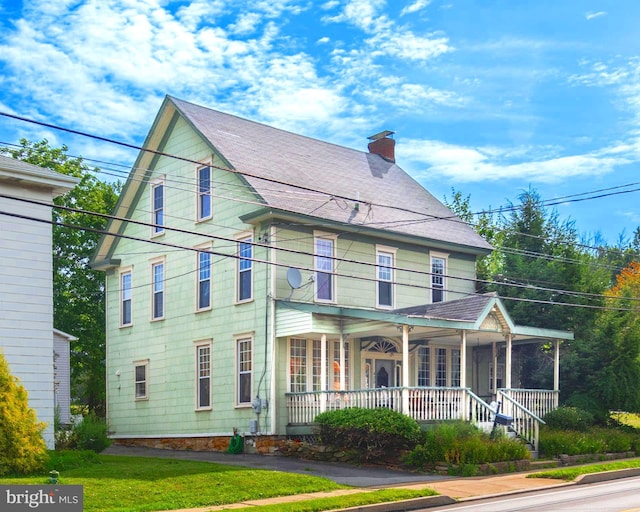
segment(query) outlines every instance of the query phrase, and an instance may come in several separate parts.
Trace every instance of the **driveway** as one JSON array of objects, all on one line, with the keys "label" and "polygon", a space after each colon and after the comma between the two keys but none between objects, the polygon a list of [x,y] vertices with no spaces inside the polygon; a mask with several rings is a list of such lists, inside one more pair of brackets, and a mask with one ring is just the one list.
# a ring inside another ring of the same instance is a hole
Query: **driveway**
[{"label": "driveway", "polygon": [[112,455],[120,455],[167,458],[211,462],[228,465],[233,465],[325,477],[337,483],[357,487],[389,487],[397,485],[448,480],[452,477],[438,475],[417,473],[373,466],[356,466],[336,463],[301,460],[295,458],[270,455],[232,454],[221,452],[204,452],[169,450],[135,447],[128,447],[112,445],[101,453]]}]

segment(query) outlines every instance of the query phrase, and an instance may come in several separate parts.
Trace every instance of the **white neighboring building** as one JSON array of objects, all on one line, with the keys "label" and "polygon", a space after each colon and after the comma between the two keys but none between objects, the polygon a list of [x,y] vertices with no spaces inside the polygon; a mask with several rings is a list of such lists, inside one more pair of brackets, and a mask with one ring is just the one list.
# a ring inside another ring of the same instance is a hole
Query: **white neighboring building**
[{"label": "white neighboring building", "polygon": [[21,201],[15,198],[51,203],[54,198],[72,189],[80,180],[5,156],[0,156],[0,349],[6,357],[13,375],[19,378],[29,395],[29,404],[36,412],[38,419],[47,423],[44,438],[49,448],[54,448],[54,377],[53,280],[51,207]]}]

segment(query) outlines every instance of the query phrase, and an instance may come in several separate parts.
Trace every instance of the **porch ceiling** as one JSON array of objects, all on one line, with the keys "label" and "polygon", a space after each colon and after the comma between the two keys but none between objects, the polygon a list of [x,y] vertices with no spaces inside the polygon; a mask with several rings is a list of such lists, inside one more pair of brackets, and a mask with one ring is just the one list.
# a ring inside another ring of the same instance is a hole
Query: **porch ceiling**
[{"label": "porch ceiling", "polygon": [[342,335],[356,338],[385,337],[399,339],[402,335],[402,325],[410,326],[409,341],[413,344],[430,341],[445,345],[459,345],[462,331],[466,331],[467,342],[471,347],[505,341],[508,334],[512,335],[513,344],[517,344],[574,339],[571,332],[514,325],[497,295],[490,294],[473,296],[448,303],[433,304],[392,311],[370,310],[358,308],[349,308],[322,304],[276,301],[276,336],[320,337],[323,333],[332,338]]}]

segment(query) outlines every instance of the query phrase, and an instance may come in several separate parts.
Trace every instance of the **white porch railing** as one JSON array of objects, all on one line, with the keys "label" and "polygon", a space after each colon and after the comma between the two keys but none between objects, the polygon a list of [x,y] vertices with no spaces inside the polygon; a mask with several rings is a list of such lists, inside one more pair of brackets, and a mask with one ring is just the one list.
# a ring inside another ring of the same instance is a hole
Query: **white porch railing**
[{"label": "white porch railing", "polygon": [[[501,395],[509,397],[512,401],[517,403],[524,408],[528,410],[540,418],[542,418],[548,413],[554,410],[558,407],[559,399],[559,391],[555,390],[517,389],[501,389],[497,391]],[[501,400],[505,406],[504,400]]]},{"label": "white porch railing", "polygon": [[[541,419],[544,415],[557,407],[558,392],[545,390],[501,389],[498,393],[499,400],[502,404],[501,413],[513,417],[513,428],[518,434],[523,439],[531,445],[535,453],[539,450],[539,426],[545,422]],[[518,401],[518,397],[522,402]],[[528,408],[525,404],[529,404]]]}]

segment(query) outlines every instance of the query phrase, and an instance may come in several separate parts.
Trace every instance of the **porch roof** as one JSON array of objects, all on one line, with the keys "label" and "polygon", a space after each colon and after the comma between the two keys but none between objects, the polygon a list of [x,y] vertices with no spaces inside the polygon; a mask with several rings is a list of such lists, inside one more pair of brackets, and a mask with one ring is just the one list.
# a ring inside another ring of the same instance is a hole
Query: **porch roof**
[{"label": "porch roof", "polygon": [[276,336],[307,336],[324,334],[331,335],[350,335],[360,338],[372,336],[399,336],[398,326],[405,325],[411,326],[410,341],[416,343],[432,339],[445,344],[456,344],[460,342],[460,334],[463,330],[472,335],[474,343],[485,344],[504,340],[507,334],[511,334],[514,344],[553,340],[573,340],[573,332],[515,325],[499,297],[493,293],[472,295],[460,299],[439,303],[422,305],[386,311],[313,303],[307,303],[277,300]]}]

